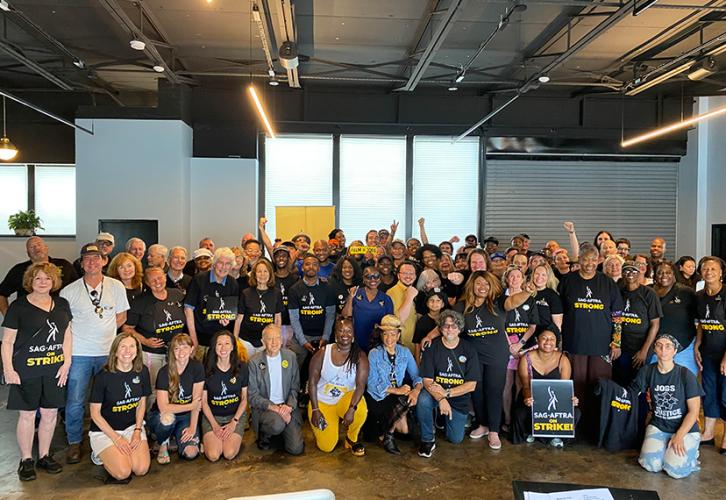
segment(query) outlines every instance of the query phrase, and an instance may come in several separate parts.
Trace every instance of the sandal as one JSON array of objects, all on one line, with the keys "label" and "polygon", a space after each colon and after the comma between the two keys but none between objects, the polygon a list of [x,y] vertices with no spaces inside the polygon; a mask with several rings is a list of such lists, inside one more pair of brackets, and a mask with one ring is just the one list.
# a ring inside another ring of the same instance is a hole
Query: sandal
[{"label": "sandal", "polygon": [[161,465],[166,465],[170,463],[170,457],[169,453],[168,448],[167,446],[162,446],[161,448],[160,446],[157,456],[157,463]]},{"label": "sandal", "polygon": [[351,449],[352,454],[357,457],[365,456],[366,452],[365,447],[362,442],[358,441],[359,442],[353,442],[348,438],[346,436],[344,447],[347,449]]}]

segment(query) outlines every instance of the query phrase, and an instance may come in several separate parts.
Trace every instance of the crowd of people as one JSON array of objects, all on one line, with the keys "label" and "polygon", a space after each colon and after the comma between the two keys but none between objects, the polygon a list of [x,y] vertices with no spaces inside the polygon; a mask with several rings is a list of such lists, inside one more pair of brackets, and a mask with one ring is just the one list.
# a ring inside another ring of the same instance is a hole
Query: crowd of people
[{"label": "crowd of people", "polygon": [[[548,240],[540,252],[529,249],[529,235],[517,234],[502,248],[496,238],[454,237],[437,245],[428,242],[424,219],[418,220],[421,239],[396,239],[397,223],[348,244],[343,229],[333,229],[326,239],[314,241],[302,232],[288,241],[269,238],[262,217],[258,236],[244,234],[238,247],[220,247],[206,237],[193,252],[131,238],[117,254],[114,235],[100,232],[95,242],[84,244],[75,263],[50,257],[47,244],[38,236],[27,239],[28,260],[15,265],[0,284],[0,312],[3,316],[2,362],[5,382],[10,385],[7,408],[18,412],[19,479],[35,480],[37,468],[56,474],[64,468],[48,451],[60,411],[67,439],[66,463],[80,463],[85,418],[90,416],[90,460],[106,469],[109,482],[124,482],[147,473],[153,456],[159,465],[169,464],[174,452],[184,461],[203,455],[212,462],[238,456],[246,429],[251,429],[260,450],[279,448],[294,456],[304,453],[303,426],[306,417],[320,452],[335,450],[344,429],[343,446],[356,456],[366,455],[366,444],[377,443],[390,453],[401,454],[400,440],[418,439],[418,456],[432,457],[438,431],[452,443],[486,438],[489,448],[500,449],[505,438],[512,443],[533,443],[531,380],[552,379],[573,381],[578,440],[597,440],[602,415],[595,386],[607,379],[646,402],[638,424],[643,438],[639,463],[647,470],[682,478],[699,469],[699,446],[714,442],[717,422],[726,422],[726,291],[723,287],[725,264],[719,257],[665,259],[666,241],[654,238],[647,253],[631,253],[630,241],[601,230],[591,243],[579,243],[573,222],[564,222],[569,248]],[[36,426],[39,458],[31,457]],[[545,444],[562,448],[564,440],[552,437]],[[726,435],[717,446],[726,454]],[[704,424],[698,426],[703,401]]]}]

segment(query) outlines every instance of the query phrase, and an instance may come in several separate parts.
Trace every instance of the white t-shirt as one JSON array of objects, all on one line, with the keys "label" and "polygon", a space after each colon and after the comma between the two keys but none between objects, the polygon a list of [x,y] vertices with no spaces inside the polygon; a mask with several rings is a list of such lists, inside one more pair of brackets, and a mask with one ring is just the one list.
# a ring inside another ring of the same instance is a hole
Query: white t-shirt
[{"label": "white t-shirt", "polygon": [[[98,287],[94,288],[87,286],[82,277],[61,290],[60,295],[69,302],[73,317],[71,324],[72,334],[72,355],[77,356],[108,356],[111,345],[117,333],[116,315],[128,310],[129,306],[124,285],[118,280],[104,276]],[[100,297],[101,317],[96,312],[90,296],[94,289]]]},{"label": "white t-shirt", "polygon": [[281,404],[285,402],[283,395],[282,379],[281,354],[279,353],[274,357],[266,356],[269,371],[270,383],[270,395],[269,399],[275,404]]}]

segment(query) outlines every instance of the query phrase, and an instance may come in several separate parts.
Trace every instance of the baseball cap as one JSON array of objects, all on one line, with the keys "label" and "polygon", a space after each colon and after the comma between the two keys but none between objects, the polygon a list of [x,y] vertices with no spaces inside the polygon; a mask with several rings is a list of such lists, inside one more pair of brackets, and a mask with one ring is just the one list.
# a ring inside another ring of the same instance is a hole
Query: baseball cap
[{"label": "baseball cap", "polygon": [[111,233],[105,232],[101,232],[96,236],[96,241],[107,241],[111,243],[113,245],[115,244],[115,240],[113,235]]},{"label": "baseball cap", "polygon": [[483,240],[483,243],[493,243],[497,245],[499,244],[499,240],[497,238],[490,236]]},{"label": "baseball cap", "polygon": [[213,255],[211,251],[205,248],[197,248],[193,253],[193,258],[195,259],[203,257],[209,258],[213,258]]},{"label": "baseball cap", "polygon": [[85,255],[92,255],[90,254],[102,255],[102,254],[98,246],[95,242],[91,243],[84,244],[80,252],[81,257]]},{"label": "baseball cap", "polygon": [[406,245],[403,240],[399,239],[395,239],[391,242],[391,246],[398,244],[404,247],[406,247]]},{"label": "baseball cap", "polygon": [[287,246],[283,244],[279,245],[281,246],[276,247],[273,251],[273,256],[277,253],[281,251],[287,253],[289,256],[290,252],[290,248]]},{"label": "baseball cap", "polygon": [[308,244],[311,244],[311,240],[310,236],[304,233],[299,233],[294,236],[293,236],[292,240],[293,242],[297,240],[299,238],[304,238]]},{"label": "baseball cap", "polygon": [[504,253],[500,252],[495,252],[491,254],[490,255],[490,260],[500,259],[505,260],[506,260],[506,257]]}]

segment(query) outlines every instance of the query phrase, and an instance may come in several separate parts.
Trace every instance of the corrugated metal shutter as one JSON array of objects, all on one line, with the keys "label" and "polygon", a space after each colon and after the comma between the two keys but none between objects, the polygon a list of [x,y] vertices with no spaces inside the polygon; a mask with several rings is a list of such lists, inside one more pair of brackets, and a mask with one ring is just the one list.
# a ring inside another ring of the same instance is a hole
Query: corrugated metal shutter
[{"label": "corrugated metal shutter", "polygon": [[530,249],[541,249],[547,241],[552,239],[569,248],[567,235],[562,226],[563,221],[574,221],[580,243],[592,240],[599,230],[609,230],[615,238],[625,237],[631,240],[631,253],[648,253],[650,240],[657,236],[665,237],[667,244],[667,257],[672,258],[675,245],[678,173],[678,163],[529,161],[489,160],[486,165],[484,216],[484,236],[494,236],[501,240],[500,248],[505,248],[513,235],[524,231],[531,237]]}]

